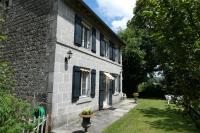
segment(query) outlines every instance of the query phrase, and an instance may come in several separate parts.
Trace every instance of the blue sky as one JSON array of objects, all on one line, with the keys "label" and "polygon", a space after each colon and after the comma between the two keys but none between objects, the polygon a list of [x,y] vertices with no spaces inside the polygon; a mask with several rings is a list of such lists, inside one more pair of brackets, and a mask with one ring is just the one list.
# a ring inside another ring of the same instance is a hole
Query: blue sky
[{"label": "blue sky", "polygon": [[126,27],[127,21],[131,19],[133,16],[133,9],[135,6],[136,0],[84,0],[85,3],[101,18],[112,30],[116,32],[121,29],[125,29]]}]

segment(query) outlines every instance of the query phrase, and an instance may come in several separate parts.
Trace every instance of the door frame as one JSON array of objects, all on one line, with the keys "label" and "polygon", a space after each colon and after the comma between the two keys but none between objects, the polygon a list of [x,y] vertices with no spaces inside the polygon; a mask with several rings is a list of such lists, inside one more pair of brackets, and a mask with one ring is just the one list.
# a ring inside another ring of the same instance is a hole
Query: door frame
[{"label": "door frame", "polygon": [[[106,107],[110,108],[108,107],[112,106],[112,80],[107,77],[104,75],[104,81],[100,83],[104,83],[102,84],[103,88],[99,89],[99,110],[101,110],[105,108]],[[107,103],[105,105],[105,99]]]}]

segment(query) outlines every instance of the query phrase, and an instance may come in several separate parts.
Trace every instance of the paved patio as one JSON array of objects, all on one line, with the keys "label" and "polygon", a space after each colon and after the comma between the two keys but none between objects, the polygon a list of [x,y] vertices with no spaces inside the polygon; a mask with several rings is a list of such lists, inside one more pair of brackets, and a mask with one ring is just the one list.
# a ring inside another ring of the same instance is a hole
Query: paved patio
[{"label": "paved patio", "polygon": [[[110,125],[112,123],[120,118],[125,114],[130,111],[130,110],[136,106],[136,103],[135,105],[134,100],[127,99],[113,106],[113,108],[96,112],[94,117],[91,119],[91,123],[92,125],[88,130],[89,133],[101,133],[103,129]],[[69,125],[64,125],[64,126],[54,130],[53,133],[84,133],[84,130],[81,125],[81,120],[73,124]]]}]

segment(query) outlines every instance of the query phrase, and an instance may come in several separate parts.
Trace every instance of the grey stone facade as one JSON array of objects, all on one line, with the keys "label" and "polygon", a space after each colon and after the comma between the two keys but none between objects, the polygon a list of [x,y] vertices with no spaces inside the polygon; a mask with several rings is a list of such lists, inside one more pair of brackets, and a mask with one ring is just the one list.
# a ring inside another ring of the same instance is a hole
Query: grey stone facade
[{"label": "grey stone facade", "polygon": [[[104,32],[107,38],[119,44],[122,43],[117,41],[116,36],[106,30],[100,28],[98,23],[94,22],[92,18],[88,18],[88,22],[96,28],[96,53],[92,53],[91,50],[80,47],[74,46],[75,15],[78,10],[66,4],[71,0],[45,0],[12,0],[12,4],[8,9],[4,10],[5,20],[3,31],[9,38],[5,42],[4,55],[0,58],[10,62],[15,71],[16,87],[15,93],[19,96],[33,101],[35,96],[37,103],[44,99],[48,106],[48,111],[51,115],[52,126],[55,128],[63,124],[68,123],[78,118],[78,114],[85,108],[90,108],[94,111],[99,110],[99,72],[102,71],[118,74],[122,77],[122,65],[117,62],[113,62],[107,58],[100,56],[100,32]],[[72,84],[73,66],[79,66],[97,70],[96,71],[96,89],[95,98],[79,99],[80,100],[72,104]],[[121,100],[122,92],[112,95],[113,103],[116,103]],[[65,59],[69,50],[71,50],[73,54],[68,63],[68,68],[66,69]],[[121,79],[121,90],[122,88],[122,78]],[[108,30],[108,27],[104,28]],[[121,61],[122,63],[122,56]]]},{"label": "grey stone facade", "polygon": [[[102,71],[119,74],[123,75],[122,74],[122,65],[117,62],[114,62],[104,57],[100,57],[100,32],[97,28],[96,37],[96,53],[92,53],[91,50],[82,47],[78,47],[74,45],[74,32],[75,16],[76,12],[65,4],[62,0],[59,0],[58,5],[57,29],[57,41],[55,53],[54,81],[53,84],[53,99],[52,104],[53,108],[52,113],[53,127],[57,127],[65,123],[69,123],[80,116],[77,115],[85,108],[90,108],[95,111],[99,109],[99,72]],[[97,71],[96,76],[96,93],[95,98],[86,100],[86,102],[82,102],[80,98],[77,103],[72,103],[72,85],[73,67],[74,65],[92,69],[94,69]],[[71,50],[73,54],[71,59],[69,60],[68,69],[69,70],[65,70],[65,64],[64,60],[69,50]],[[121,98],[122,93],[118,93],[120,94],[113,95],[113,103],[117,103]],[[121,86],[122,89],[122,83]]]}]

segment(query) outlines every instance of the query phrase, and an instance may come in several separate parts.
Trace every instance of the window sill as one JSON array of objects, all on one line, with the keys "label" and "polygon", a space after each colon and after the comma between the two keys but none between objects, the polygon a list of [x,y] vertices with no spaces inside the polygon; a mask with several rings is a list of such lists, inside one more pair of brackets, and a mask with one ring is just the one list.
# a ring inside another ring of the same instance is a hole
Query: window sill
[{"label": "window sill", "polygon": [[121,93],[117,92],[116,92],[112,95],[117,96]]},{"label": "window sill", "polygon": [[80,97],[76,104],[78,105],[79,104],[87,103],[92,101],[93,100],[89,97]]}]

